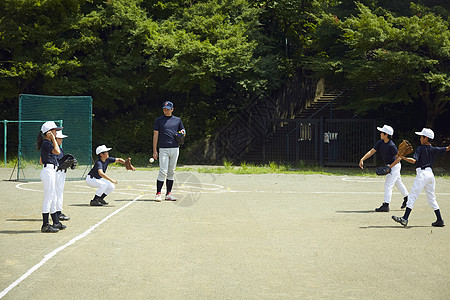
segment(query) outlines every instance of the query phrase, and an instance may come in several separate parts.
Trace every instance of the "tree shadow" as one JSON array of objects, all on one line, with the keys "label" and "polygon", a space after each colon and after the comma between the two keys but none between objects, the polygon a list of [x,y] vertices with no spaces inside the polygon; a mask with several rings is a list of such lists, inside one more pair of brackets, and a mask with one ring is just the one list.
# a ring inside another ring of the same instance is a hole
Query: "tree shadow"
[{"label": "tree shadow", "polygon": [[[382,214],[387,212],[378,212],[373,209],[374,210],[359,210],[361,211],[355,210],[346,210],[336,211],[336,213],[369,213],[375,213]],[[405,211],[400,209],[396,210],[392,210],[391,208],[390,212],[403,212]],[[389,213],[388,211],[387,213]]]},{"label": "tree shadow", "polygon": [[[141,198],[137,200],[135,200],[133,201],[140,202],[156,202],[156,200],[154,199],[145,199]],[[134,200],[128,199],[123,199],[121,200],[115,200],[113,201],[122,202],[130,202]],[[164,202],[170,202],[168,201],[161,201]]]},{"label": "tree shadow", "polygon": [[9,221],[24,222],[42,222],[42,219],[8,219],[5,221]]},{"label": "tree shadow", "polygon": [[364,210],[360,211],[354,210],[347,210],[345,211],[336,211],[336,213],[377,213],[376,211],[372,210]]},{"label": "tree shadow", "polygon": [[89,204],[71,204],[67,206],[82,207],[115,207],[115,205],[111,205],[109,202],[109,204],[100,206],[92,206]]},{"label": "tree shadow", "polygon": [[388,228],[397,229],[403,229],[420,228],[426,228],[431,226],[406,226],[406,227],[399,225],[390,225],[388,226],[361,226],[358,228],[363,229],[384,229]]},{"label": "tree shadow", "polygon": [[1,232],[0,230],[0,234],[24,234],[35,233],[39,233],[42,231],[38,230],[16,230],[18,231],[10,230],[2,230]]}]

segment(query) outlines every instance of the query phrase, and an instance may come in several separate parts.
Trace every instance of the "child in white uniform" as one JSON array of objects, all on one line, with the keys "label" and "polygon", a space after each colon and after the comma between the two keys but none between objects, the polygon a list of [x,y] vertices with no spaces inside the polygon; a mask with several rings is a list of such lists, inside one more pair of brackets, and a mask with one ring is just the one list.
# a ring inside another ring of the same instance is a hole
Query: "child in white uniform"
[{"label": "child in white uniform", "polygon": [[[37,138],[37,151],[41,150],[40,164],[44,165],[40,175],[43,185],[43,204],[42,208],[43,224],[41,228],[41,232],[46,233],[54,233],[66,228],[66,226],[61,224],[58,219],[56,212],[56,170],[58,166],[58,161],[56,156],[60,154],[60,149],[55,138],[56,132],[62,129],[62,127],[58,127],[53,121],[48,121],[43,124]],[[49,225],[49,215],[51,215],[53,221],[53,225]]]},{"label": "child in white uniform", "polygon": [[408,198],[408,192],[402,181],[400,172],[401,170],[400,158],[397,157],[398,149],[391,139],[394,132],[393,128],[387,124],[382,127],[376,127],[380,132],[380,140],[375,144],[373,148],[366,153],[361,159],[358,165],[363,169],[364,164],[363,162],[378,151],[380,152],[386,166],[387,165],[391,168],[391,172],[385,176],[385,184],[384,201],[380,207],[374,210],[378,212],[389,212],[389,206],[392,196],[392,192],[394,185],[398,188],[403,197],[403,202],[400,208],[405,208]]},{"label": "child in white uniform", "polygon": [[415,152],[413,158],[406,157],[402,156],[401,158],[407,162],[416,164],[416,176],[407,202],[407,206],[403,217],[392,216],[393,220],[405,226],[407,226],[410,213],[416,200],[423,189],[425,189],[425,191],[429,205],[433,208],[437,218],[437,220],[430,225],[437,227],[444,227],[444,222],[441,216],[440,209],[435,197],[435,178],[432,170],[432,166],[435,160],[436,156],[445,153],[446,151],[450,151],[450,146],[444,147],[433,147],[429,141],[429,139],[434,139],[434,132],[428,128],[423,128],[421,132],[414,132],[421,137],[420,138],[421,146],[418,147]]},{"label": "child in white uniform", "polygon": [[[70,217],[65,216],[62,212],[63,204],[63,192],[65,184],[66,174],[67,169],[63,170],[57,169],[56,174],[56,180],[55,184],[56,190],[56,210],[57,216],[60,221],[66,221],[70,220]],[[58,161],[59,162],[64,155],[65,154],[63,150],[62,145],[63,139],[67,137],[67,136],[62,133],[62,131],[57,131],[56,136],[56,140],[60,149],[60,153],[57,157]]]},{"label": "child in white uniform", "polygon": [[86,178],[86,184],[97,189],[96,193],[94,197],[90,202],[90,206],[101,206],[109,204],[103,199],[108,195],[114,191],[117,181],[109,177],[106,173],[107,168],[110,163],[118,162],[124,164],[125,164],[125,159],[119,158],[109,157],[109,151],[113,148],[108,148],[104,145],[96,147],[96,152],[98,159],[91,170],[88,174]]}]

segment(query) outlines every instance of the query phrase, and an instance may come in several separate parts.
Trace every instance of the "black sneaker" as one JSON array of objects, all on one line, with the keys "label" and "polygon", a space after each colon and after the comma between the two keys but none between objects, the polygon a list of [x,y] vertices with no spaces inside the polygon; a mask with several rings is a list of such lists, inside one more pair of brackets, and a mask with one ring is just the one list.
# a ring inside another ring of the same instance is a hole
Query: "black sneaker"
[{"label": "black sneaker", "polygon": [[97,199],[94,199],[90,201],[90,206],[102,206],[104,205],[100,203]]},{"label": "black sneaker", "polygon": [[99,198],[98,201],[100,203],[103,205],[105,205],[110,204],[104,200],[105,199]]},{"label": "black sneaker", "polygon": [[376,212],[389,212],[389,205],[385,205],[383,202],[383,205],[378,208],[375,209]]},{"label": "black sneaker", "polygon": [[437,220],[437,221],[432,223],[432,226],[435,227],[444,227],[445,225],[443,220]]},{"label": "black sneaker", "polygon": [[59,231],[59,229],[53,227],[49,224],[45,225],[44,224],[41,228],[41,232],[44,233],[55,233]]},{"label": "black sneaker", "polygon": [[59,230],[63,230],[68,226],[66,226],[61,223],[55,223],[57,224],[53,224],[52,227]]},{"label": "black sneaker", "polygon": [[392,216],[392,219],[397,222],[404,226],[405,227],[407,226],[408,222],[408,220],[403,218],[404,217],[400,217]]},{"label": "black sneaker", "polygon": [[401,204],[401,209],[407,208],[406,207],[408,199],[408,197],[406,196],[403,201],[402,206]]},{"label": "black sneaker", "polygon": [[70,217],[68,217],[61,213],[58,217],[59,220],[62,221],[66,221],[70,220]]}]

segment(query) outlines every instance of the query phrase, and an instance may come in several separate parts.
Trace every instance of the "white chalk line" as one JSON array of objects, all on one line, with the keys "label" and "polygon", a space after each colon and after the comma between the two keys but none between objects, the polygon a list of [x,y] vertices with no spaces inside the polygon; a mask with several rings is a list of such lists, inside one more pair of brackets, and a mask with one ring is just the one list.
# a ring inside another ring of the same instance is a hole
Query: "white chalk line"
[{"label": "white chalk line", "polygon": [[[214,192],[219,193],[223,192],[224,186],[216,184],[208,183],[184,182],[174,188],[173,192],[175,193],[179,192],[178,194],[185,192],[189,193],[191,190],[195,190],[195,193],[206,190]],[[136,195],[136,193],[131,193],[131,191],[135,191],[139,194],[151,192],[148,190],[156,190],[156,186],[149,184],[140,184],[138,183],[137,186],[141,186],[150,187],[149,189],[138,189],[128,186],[125,188],[116,188],[113,192],[126,195]],[[87,191],[72,191],[65,189],[64,193],[73,194],[93,194],[91,193],[97,189],[84,185],[75,184],[85,181],[72,181],[75,183],[74,187],[80,188]],[[23,183],[18,183],[15,187],[22,190],[36,192],[43,192],[43,190],[34,188],[26,187],[35,184],[40,184],[40,182],[27,182]],[[121,182],[148,182],[147,180],[121,180]]]},{"label": "white chalk line", "polygon": [[[186,182],[173,189],[173,195],[191,194],[211,194],[234,193],[267,193],[290,194],[377,194],[384,195],[383,191],[376,192],[368,191],[303,191],[305,190],[297,191],[276,191],[272,190],[268,191],[260,190],[233,190],[230,186],[226,189],[223,185],[204,183],[193,183],[201,186],[196,186],[191,182]],[[137,186],[151,186],[150,192],[148,189],[144,190],[129,188],[118,189],[116,188],[114,192],[118,194],[130,195],[134,196],[137,194],[146,195],[157,189],[152,185],[138,183]],[[82,185],[75,185],[75,187],[83,189],[89,189],[90,191],[83,192],[77,191],[64,191],[64,193],[87,194],[92,194],[92,191],[97,189]],[[16,188],[29,191],[38,192],[42,192],[42,190],[24,187],[24,185],[36,184],[36,182],[31,182],[27,183],[20,183],[16,185]],[[450,195],[450,193],[441,193],[437,192],[436,195]],[[124,181],[129,181],[133,182],[138,181],[147,181],[145,180],[121,180]],[[401,194],[398,192],[393,192],[393,194]],[[360,182],[371,182],[369,181],[357,181]],[[136,191],[133,194],[132,191]],[[347,178],[342,178],[343,180]],[[206,187],[211,186],[213,187]]]},{"label": "white chalk line", "polygon": [[27,272],[1,292],[0,293],[0,299],[4,297],[7,293],[19,284],[48,261],[61,251],[90,234],[92,232],[98,227],[112,217],[142,197],[144,195],[140,195],[133,200],[120,208],[116,210],[96,224],[92,226],[87,230],[83,233],[74,238],[65,244],[61,246],[44,256],[44,258],[39,263],[35,265],[30,269]]}]

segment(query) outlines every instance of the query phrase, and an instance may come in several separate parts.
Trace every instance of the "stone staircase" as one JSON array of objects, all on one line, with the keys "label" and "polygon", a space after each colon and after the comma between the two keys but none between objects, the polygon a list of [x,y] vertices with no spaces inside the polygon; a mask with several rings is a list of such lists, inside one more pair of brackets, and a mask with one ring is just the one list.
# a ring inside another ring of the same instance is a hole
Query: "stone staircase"
[{"label": "stone staircase", "polygon": [[[344,99],[343,92],[329,92],[317,97],[309,102],[305,104],[305,108],[300,113],[295,116],[295,119],[306,119],[310,118],[315,119],[322,117],[329,119],[352,119],[354,114],[352,111],[347,111],[336,109],[339,105],[341,105]],[[241,161],[263,162],[263,151],[265,140],[260,140],[252,143],[247,150],[241,157]],[[272,133],[273,136],[277,135],[277,131]]]},{"label": "stone staircase", "polygon": [[342,92],[332,92],[328,93],[324,93],[322,96],[316,97],[312,102],[306,103],[305,107],[302,111],[296,118],[300,119],[317,118],[323,117],[327,118],[340,119],[347,119],[353,117],[353,112],[336,109],[342,102],[343,99]]}]

